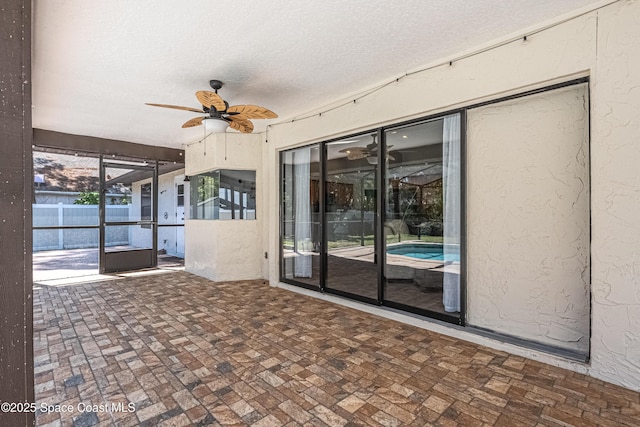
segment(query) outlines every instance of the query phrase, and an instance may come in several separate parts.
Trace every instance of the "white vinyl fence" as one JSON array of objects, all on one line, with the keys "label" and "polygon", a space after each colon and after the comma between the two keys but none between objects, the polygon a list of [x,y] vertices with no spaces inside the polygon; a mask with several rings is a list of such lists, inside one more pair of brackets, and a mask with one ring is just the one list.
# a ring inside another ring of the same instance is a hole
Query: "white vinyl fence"
[{"label": "white vinyl fence", "polygon": [[[33,226],[99,226],[99,214],[98,205],[48,204],[33,204]],[[33,251],[39,251],[60,249],[93,248],[99,247],[99,229],[77,229],[33,230]],[[130,245],[130,232],[128,226],[113,226],[106,229],[106,246]],[[129,221],[130,205],[106,205],[106,216],[109,221]]]}]

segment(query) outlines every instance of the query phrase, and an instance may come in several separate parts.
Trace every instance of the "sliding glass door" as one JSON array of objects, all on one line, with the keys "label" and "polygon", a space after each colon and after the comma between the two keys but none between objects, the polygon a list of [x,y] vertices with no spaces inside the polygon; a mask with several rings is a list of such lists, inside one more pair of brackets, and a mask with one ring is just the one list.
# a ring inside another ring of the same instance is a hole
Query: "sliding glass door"
[{"label": "sliding glass door", "polygon": [[282,153],[281,162],[282,189],[281,208],[281,254],[282,276],[287,279],[302,285],[319,288],[320,284],[321,256],[320,258],[321,238],[320,205],[320,149],[319,144]]},{"label": "sliding glass door", "polygon": [[384,215],[385,252],[384,299],[389,305],[421,312],[438,317],[460,317],[461,306],[460,285],[461,194],[460,113],[442,118],[392,129],[385,130],[387,152],[384,175],[386,191]]},{"label": "sliding glass door", "polygon": [[384,305],[456,323],[463,323],[464,299],[461,277],[462,195],[461,112],[449,115],[376,130],[342,139],[281,152],[281,279],[287,282],[336,294],[379,305]]},{"label": "sliding glass door", "polygon": [[362,135],[326,144],[327,153],[325,191],[325,214],[327,259],[326,288],[341,293],[345,293],[362,299],[378,301],[378,275],[376,247],[376,179],[378,160],[378,144],[375,133]]}]

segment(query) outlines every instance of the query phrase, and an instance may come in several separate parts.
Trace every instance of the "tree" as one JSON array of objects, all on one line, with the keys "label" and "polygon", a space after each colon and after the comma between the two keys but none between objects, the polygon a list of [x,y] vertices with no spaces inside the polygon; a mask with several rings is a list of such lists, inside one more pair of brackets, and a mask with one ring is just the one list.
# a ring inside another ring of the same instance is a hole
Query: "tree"
[{"label": "tree", "polygon": [[91,192],[85,191],[79,193],[79,198],[74,201],[74,204],[83,205],[95,205],[99,204],[99,193],[96,191]]}]

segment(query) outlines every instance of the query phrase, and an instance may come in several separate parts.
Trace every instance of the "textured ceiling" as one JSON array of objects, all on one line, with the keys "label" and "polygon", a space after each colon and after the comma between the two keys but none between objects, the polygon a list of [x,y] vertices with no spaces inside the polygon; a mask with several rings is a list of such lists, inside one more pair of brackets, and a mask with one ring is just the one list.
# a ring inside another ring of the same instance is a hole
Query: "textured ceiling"
[{"label": "textured ceiling", "polygon": [[192,0],[185,2],[170,0],[34,0],[33,78],[33,127],[41,129],[178,148],[203,136],[203,128],[180,129],[181,123],[198,114],[145,106],[148,102],[200,107],[194,95],[196,90],[206,90],[210,79],[220,79],[226,84],[218,93],[232,105],[249,103],[266,106],[280,115],[279,119],[255,121],[257,131],[263,131],[266,125],[298,115],[441,58],[466,50],[590,4],[594,0],[308,0],[234,1]]}]

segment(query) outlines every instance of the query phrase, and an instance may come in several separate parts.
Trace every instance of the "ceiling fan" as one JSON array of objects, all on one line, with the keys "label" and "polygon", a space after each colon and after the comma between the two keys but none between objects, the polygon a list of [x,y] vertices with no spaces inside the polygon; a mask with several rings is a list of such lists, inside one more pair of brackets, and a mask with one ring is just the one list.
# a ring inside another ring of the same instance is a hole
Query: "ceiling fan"
[{"label": "ceiling fan", "polygon": [[[347,159],[350,160],[367,159],[369,163],[373,164],[377,163],[377,156],[378,144],[376,140],[376,134],[372,134],[373,141],[365,147],[351,147],[340,150],[341,153],[347,153]],[[395,158],[390,155],[389,150],[394,146],[392,145],[387,147],[387,160],[395,160]],[[375,162],[371,161],[375,159]]]},{"label": "ceiling fan", "polygon": [[148,103],[145,104],[152,106],[190,111],[198,113],[207,114],[202,117],[197,117],[189,120],[182,125],[182,129],[202,125],[204,120],[215,120],[227,122],[230,127],[243,133],[252,133],[254,126],[250,119],[269,119],[279,117],[274,112],[264,107],[253,105],[241,105],[231,106],[217,94],[218,90],[224,85],[220,80],[210,80],[210,85],[214,91],[197,91],[195,94],[203,109],[164,104]]}]

